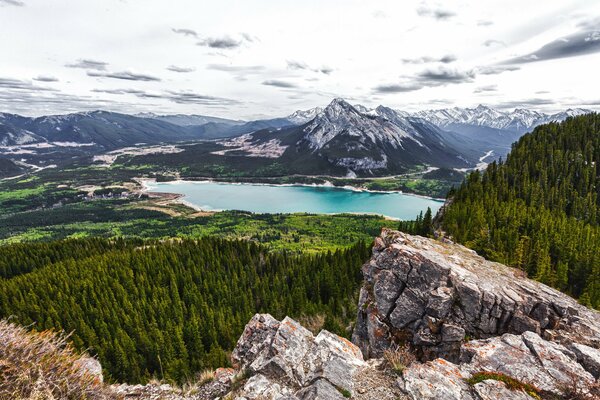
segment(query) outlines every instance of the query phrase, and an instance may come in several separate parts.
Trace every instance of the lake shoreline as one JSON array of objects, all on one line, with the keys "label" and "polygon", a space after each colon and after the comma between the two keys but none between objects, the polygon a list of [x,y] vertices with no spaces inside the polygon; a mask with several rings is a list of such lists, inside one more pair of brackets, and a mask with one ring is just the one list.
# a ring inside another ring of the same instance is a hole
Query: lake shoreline
[{"label": "lake shoreline", "polygon": [[[442,203],[445,200],[399,191],[379,191],[353,187],[348,185],[344,186],[336,186],[332,184],[281,184],[215,181],[211,179],[197,180],[173,179],[175,180],[158,182],[153,178],[137,178],[136,180],[142,187],[140,193],[144,193],[149,195],[163,198],[167,198],[169,202],[181,204],[186,206],[198,212],[212,212],[210,213],[238,210],[237,206],[231,207],[220,208],[208,205],[200,205],[189,200],[189,194],[178,192],[173,187],[169,188],[160,188],[160,190],[154,191],[158,189],[155,185],[165,184],[167,185],[192,184],[214,184],[226,186],[243,186],[288,187],[322,188],[343,190],[356,193],[364,193],[384,195],[385,194],[394,194]],[[297,214],[330,215],[340,215],[344,214],[353,215],[364,215],[379,216],[392,221],[397,221],[411,219],[405,217],[388,215],[384,212],[370,211],[341,211],[337,212],[304,210],[290,211],[260,211],[246,210],[239,208],[240,211],[244,211],[259,215],[262,214]]]},{"label": "lake shoreline", "polygon": [[446,198],[440,198],[413,193],[400,190],[375,190],[349,185],[337,186],[328,181],[322,184],[312,183],[313,184],[301,183],[273,183],[251,182],[225,181],[212,178],[184,179],[177,178],[172,180],[159,182],[154,178],[135,178],[142,186],[142,192],[148,192],[148,188],[147,183],[170,184],[195,183],[212,183],[230,185],[272,186],[273,187],[311,187],[316,188],[320,187],[325,188],[334,188],[358,192],[381,194],[398,194],[436,201],[445,202]]}]

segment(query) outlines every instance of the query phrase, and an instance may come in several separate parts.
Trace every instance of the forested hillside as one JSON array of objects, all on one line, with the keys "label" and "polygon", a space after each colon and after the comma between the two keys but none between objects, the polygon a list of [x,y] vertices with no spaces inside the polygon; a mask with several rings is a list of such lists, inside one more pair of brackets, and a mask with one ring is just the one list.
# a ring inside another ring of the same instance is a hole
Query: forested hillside
[{"label": "forested hillside", "polygon": [[65,240],[51,243],[7,245],[0,251],[0,317],[24,325],[32,324],[38,330],[51,328],[73,333],[72,340],[79,349],[87,349],[98,356],[111,380],[142,383],[153,376],[181,381],[206,368],[227,365],[226,352],[233,348],[247,321],[257,312],[268,312],[279,318],[289,315],[302,318],[319,315],[326,328],[340,334],[346,334],[345,326],[355,319],[358,289],[361,281],[360,266],[369,256],[370,251],[364,242],[346,250],[308,255],[266,251],[263,247],[248,241],[231,241],[215,238],[206,238],[198,240],[133,241],[98,239]]},{"label": "forested hillside", "polygon": [[485,172],[473,172],[455,193],[450,194],[451,202],[443,214],[442,227],[456,240],[474,249],[487,258],[509,264],[526,271],[529,276],[579,298],[582,303],[598,308],[600,303],[600,114],[589,114],[569,119],[561,123],[552,123],[538,127],[533,132],[522,137],[513,147],[505,162],[491,163]]}]

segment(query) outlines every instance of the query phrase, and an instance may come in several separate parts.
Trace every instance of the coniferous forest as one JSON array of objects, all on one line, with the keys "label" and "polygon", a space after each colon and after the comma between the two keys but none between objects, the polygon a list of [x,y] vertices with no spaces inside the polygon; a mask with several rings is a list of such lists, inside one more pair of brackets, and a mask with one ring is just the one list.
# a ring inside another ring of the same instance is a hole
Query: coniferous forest
[{"label": "coniferous forest", "polygon": [[362,241],[350,248],[316,254],[273,252],[249,241],[230,241],[213,237],[196,240],[113,240],[94,238],[31,244],[5,245],[0,253],[0,317],[41,330],[52,329],[73,332],[71,338],[76,346],[98,356],[110,380],[125,382],[144,382],[152,377],[184,381],[203,369],[228,365],[227,352],[233,348],[247,321],[257,312],[268,312],[279,318],[289,315],[297,318],[320,316],[325,329],[347,336],[346,326],[355,318],[358,291],[361,281],[360,266],[370,255],[369,247]]},{"label": "coniferous forest", "polygon": [[552,123],[540,126],[514,144],[506,160],[490,164],[484,172],[472,172],[457,190],[449,194],[451,201],[443,215],[442,228],[456,240],[472,248],[485,257],[522,269],[531,277],[576,297],[584,304],[600,308],[600,114],[589,114],[569,119],[561,123]]}]

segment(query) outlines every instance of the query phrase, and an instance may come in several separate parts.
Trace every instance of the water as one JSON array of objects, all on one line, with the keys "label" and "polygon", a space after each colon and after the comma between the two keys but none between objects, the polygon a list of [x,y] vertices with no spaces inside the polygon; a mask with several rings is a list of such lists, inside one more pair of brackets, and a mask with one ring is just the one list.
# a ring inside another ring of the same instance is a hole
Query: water
[{"label": "water", "polygon": [[348,213],[377,214],[399,219],[414,219],[418,213],[430,207],[434,213],[442,206],[442,201],[399,193],[383,193],[360,191],[330,187],[300,186],[289,186],[204,182],[178,181],[177,182],[155,183],[147,183],[148,191],[174,193],[184,195],[184,200],[191,204],[204,210],[240,210],[258,213],[292,213],[299,212],[331,214],[336,213]]}]

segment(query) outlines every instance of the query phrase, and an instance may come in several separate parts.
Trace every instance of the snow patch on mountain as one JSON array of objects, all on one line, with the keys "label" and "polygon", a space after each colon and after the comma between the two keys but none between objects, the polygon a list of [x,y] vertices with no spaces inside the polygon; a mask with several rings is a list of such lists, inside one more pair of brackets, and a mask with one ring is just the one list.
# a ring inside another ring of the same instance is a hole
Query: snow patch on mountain
[{"label": "snow patch on mountain", "polygon": [[246,156],[251,157],[280,158],[288,147],[283,145],[279,139],[272,139],[265,142],[255,142],[252,134],[246,134],[232,139],[218,142],[226,147],[230,147],[230,149],[216,151],[211,153],[218,155],[225,155],[228,153],[235,151],[240,151],[244,152]]},{"label": "snow patch on mountain", "polygon": [[537,126],[546,123],[554,121],[561,121],[570,116],[575,116],[591,112],[591,110],[577,108],[554,114],[547,114],[537,111],[519,108],[512,111],[503,111],[491,108],[483,105],[480,105],[475,108],[460,108],[458,107],[434,110],[426,110],[417,112],[412,115],[426,120],[442,128],[446,128],[454,124],[463,124],[488,127],[519,132],[524,132]]}]

